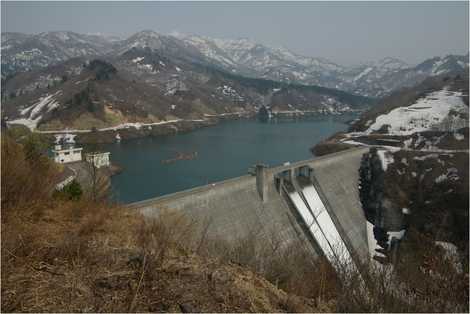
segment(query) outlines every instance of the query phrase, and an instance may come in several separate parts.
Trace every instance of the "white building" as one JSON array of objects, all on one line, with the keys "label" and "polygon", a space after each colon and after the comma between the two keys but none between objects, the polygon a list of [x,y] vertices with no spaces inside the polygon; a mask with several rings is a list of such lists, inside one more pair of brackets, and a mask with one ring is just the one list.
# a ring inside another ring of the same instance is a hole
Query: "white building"
[{"label": "white building", "polygon": [[92,153],[86,154],[86,161],[90,163],[93,163],[96,168],[98,168],[110,166],[110,162],[109,158],[110,152],[103,152],[101,153],[96,152]]},{"label": "white building", "polygon": [[76,148],[72,145],[68,145],[64,146],[60,145],[55,145],[54,149],[52,150],[54,158],[55,163],[67,163],[81,161],[82,159],[82,149],[84,148]]}]

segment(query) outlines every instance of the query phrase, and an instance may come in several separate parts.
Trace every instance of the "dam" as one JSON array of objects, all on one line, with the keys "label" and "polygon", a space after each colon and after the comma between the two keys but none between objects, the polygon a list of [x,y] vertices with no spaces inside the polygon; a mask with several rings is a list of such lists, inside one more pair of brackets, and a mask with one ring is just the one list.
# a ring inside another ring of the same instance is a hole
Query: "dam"
[{"label": "dam", "polygon": [[359,197],[359,170],[363,154],[368,152],[368,148],[354,148],[316,158],[270,168],[260,164],[255,166],[253,173],[239,177],[167,195],[129,204],[128,207],[141,211],[146,217],[157,217],[161,211],[167,209],[179,212],[196,221],[211,221],[206,230],[209,237],[232,241],[255,236],[262,241],[269,241],[274,235],[281,239],[281,246],[302,245],[309,249],[313,254],[325,256],[334,265],[338,263],[350,262],[356,259],[367,259],[369,255],[366,221]]}]

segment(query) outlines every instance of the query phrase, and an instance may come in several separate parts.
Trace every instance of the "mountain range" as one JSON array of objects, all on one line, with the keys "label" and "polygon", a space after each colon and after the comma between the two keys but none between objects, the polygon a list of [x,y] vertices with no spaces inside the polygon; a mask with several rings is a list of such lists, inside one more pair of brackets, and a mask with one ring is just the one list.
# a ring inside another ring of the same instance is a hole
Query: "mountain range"
[{"label": "mountain range", "polygon": [[97,34],[89,35],[70,32],[52,32],[29,35],[17,33],[2,33],[2,77],[18,71],[24,71],[55,64],[73,57],[84,56],[94,56],[110,54],[120,54],[134,47],[147,47],[170,54],[188,61],[212,65],[230,72],[245,76],[333,88],[368,97],[379,97],[387,95],[397,89],[414,85],[422,81],[427,77],[458,71],[468,67],[468,54],[464,56],[452,55],[430,58],[417,65],[410,65],[396,58],[387,57],[380,60],[350,67],[339,65],[324,58],[307,57],[295,53],[285,48],[272,48],[248,39],[218,39],[195,35],[176,33],[165,35],[149,30],[144,30],[124,39]]},{"label": "mountain range", "polygon": [[33,129],[52,130],[71,128],[85,130],[146,125],[150,126],[173,121],[204,121],[211,118],[229,115],[253,115],[262,106],[269,106],[273,112],[293,114],[318,113],[336,113],[363,109],[371,105],[373,98],[386,95],[398,89],[416,84],[428,77],[461,72],[468,68],[468,56],[435,57],[415,66],[410,66],[398,59],[390,58],[354,67],[345,67],[325,59],[300,56],[284,48],[272,48],[246,39],[226,40],[183,34],[164,35],[151,31],[142,31],[124,39],[96,34],[79,34],[71,32],[51,32],[32,35],[16,33],[2,33],[2,114],[12,123],[23,124]]},{"label": "mountain range", "polygon": [[[329,88],[297,84],[257,78],[250,78],[226,71],[208,62],[199,50],[175,37],[158,35],[152,32],[142,32],[122,41],[108,41],[108,45],[102,45],[104,41],[93,40],[94,45],[88,45],[87,34],[81,37],[64,34],[50,34],[47,43],[51,46],[41,54],[41,59],[30,58],[28,63],[13,63],[21,66],[28,65],[28,70],[4,77],[2,92],[3,105],[2,110],[3,117],[11,124],[21,124],[41,131],[62,130],[68,128],[83,131],[99,130],[104,131],[132,128],[146,130],[161,125],[180,122],[201,123],[228,116],[248,116],[256,114],[261,106],[269,106],[272,112],[285,114],[334,113],[363,109],[371,103],[372,99]],[[21,45],[31,51],[33,39],[23,39]],[[72,42],[62,46],[63,41],[80,42],[82,48],[73,50]],[[6,57],[2,62],[19,59]],[[14,46],[10,39],[8,45]],[[80,56],[72,57],[73,53]]]}]

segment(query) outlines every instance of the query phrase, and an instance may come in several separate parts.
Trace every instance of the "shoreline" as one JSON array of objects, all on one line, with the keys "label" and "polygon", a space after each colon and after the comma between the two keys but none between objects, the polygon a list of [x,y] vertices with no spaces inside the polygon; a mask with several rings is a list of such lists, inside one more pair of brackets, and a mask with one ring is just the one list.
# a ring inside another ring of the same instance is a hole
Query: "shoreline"
[{"label": "shoreline", "polygon": [[[252,112],[235,112],[233,113],[227,113],[216,115],[205,114],[206,119],[192,119],[188,120],[182,119],[178,119],[153,123],[144,123],[136,122],[119,124],[115,126],[98,129],[75,129],[53,130],[34,130],[31,131],[45,136],[52,137],[58,134],[76,134],[76,143],[83,144],[107,144],[117,142],[116,136],[119,134],[121,141],[124,141],[141,138],[180,134],[185,133],[199,129],[216,125],[221,121],[247,119],[256,119],[256,113]],[[342,116],[346,114],[357,114],[357,111],[334,112],[302,111],[296,110],[294,111],[283,111],[277,112],[273,115],[273,119],[301,119],[324,116]]]}]

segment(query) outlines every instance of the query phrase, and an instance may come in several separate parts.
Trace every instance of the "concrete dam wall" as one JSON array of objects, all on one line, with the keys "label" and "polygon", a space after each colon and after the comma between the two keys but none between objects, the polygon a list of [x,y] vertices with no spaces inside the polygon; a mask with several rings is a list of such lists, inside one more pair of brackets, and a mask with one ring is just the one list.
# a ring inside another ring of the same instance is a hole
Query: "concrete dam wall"
[{"label": "concrete dam wall", "polygon": [[[139,210],[148,217],[157,216],[164,209],[174,210],[183,213],[189,217],[199,221],[209,221],[207,236],[231,241],[255,236],[259,239],[268,241],[275,236],[282,240],[282,245],[297,244],[305,245],[315,254],[333,256],[326,247],[339,245],[347,249],[347,254],[365,258],[369,255],[366,231],[366,221],[359,198],[358,181],[361,158],[368,148],[355,148],[333,154],[278,167],[268,168],[262,165],[256,165],[255,175],[247,175],[131,204],[128,206]],[[292,198],[294,193],[298,194],[305,206]],[[311,216],[310,220],[306,220],[306,215]],[[312,232],[314,227],[319,230]],[[315,221],[317,226],[311,225]]]}]

